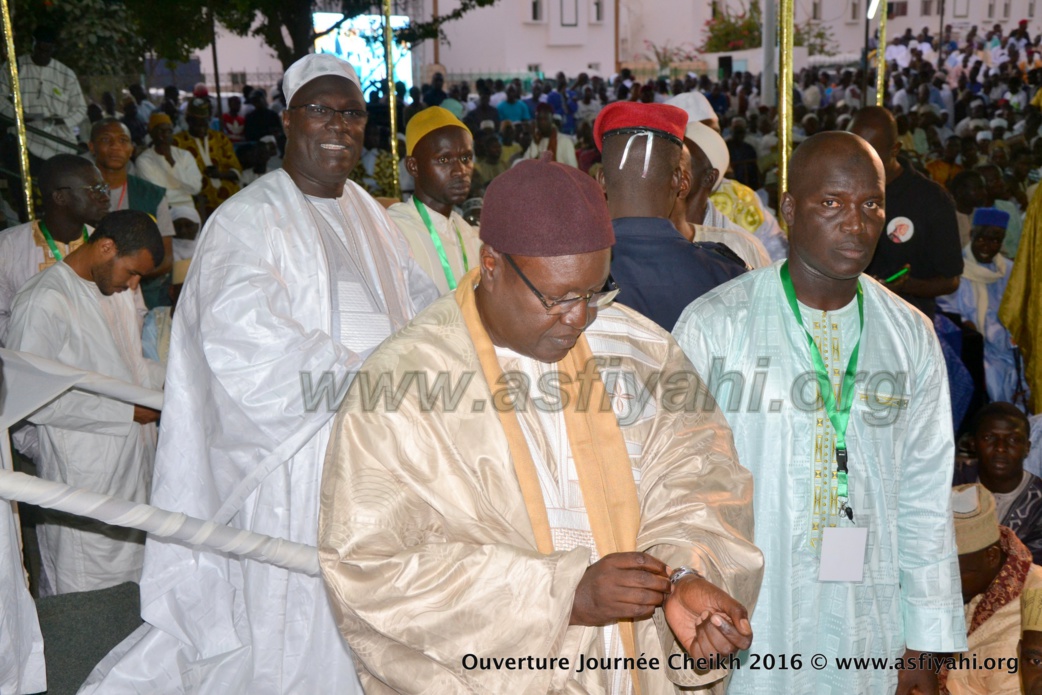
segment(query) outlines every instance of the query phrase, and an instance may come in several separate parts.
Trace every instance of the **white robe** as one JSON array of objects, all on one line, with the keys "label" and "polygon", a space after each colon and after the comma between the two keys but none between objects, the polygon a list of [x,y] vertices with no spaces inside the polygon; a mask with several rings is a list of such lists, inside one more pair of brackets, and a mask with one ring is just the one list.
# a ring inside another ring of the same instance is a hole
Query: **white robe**
[{"label": "white robe", "polygon": [[710,200],[707,206],[706,214],[702,226],[738,231],[746,234],[750,234],[760,241],[772,261],[784,259],[788,253],[788,239],[775,218],[760,200],[759,196],[754,196],[754,201],[762,214],[763,221],[757,229],[751,232],[742,227],[722,213]]},{"label": "white robe", "polygon": [[[27,281],[43,269],[57,262],[52,251],[38,243],[35,237],[38,223],[34,221],[9,228],[0,232],[0,347],[5,347],[12,305],[16,294]],[[20,426],[11,430],[12,443],[19,452],[33,460],[38,456],[38,439],[34,426]],[[132,292],[137,312],[139,331],[142,326],[147,309],[140,288],[136,287]],[[55,240],[55,244],[63,258],[84,243],[78,238],[68,244]],[[93,232],[93,227],[86,226],[88,235]]]},{"label": "white robe", "polygon": [[[143,359],[136,309],[131,291],[104,297],[94,283],[83,280],[66,263],[58,263],[32,278],[14,298],[7,346],[12,349],[35,354],[70,366],[99,373],[154,390],[162,387],[163,371],[159,364]],[[133,423],[133,404],[71,390],[28,418],[37,428],[40,449],[36,461],[40,477],[138,502],[147,502],[155,444],[155,426]],[[99,589],[139,579],[142,566],[144,534],[46,514],[38,530],[43,571],[41,596]]]},{"label": "white robe", "polygon": [[[408,246],[379,205],[350,180],[338,202],[348,226],[333,231],[282,169],[264,176],[223,203],[203,228],[174,319],[163,424],[152,496],[153,505],[312,545],[316,545],[321,470],[336,403],[333,393],[309,405],[302,393],[328,385],[342,386],[372,348],[439,294],[409,254]],[[142,618],[147,622],[100,662],[81,692],[112,693],[272,693],[360,693],[349,648],[338,633],[321,580],[268,565],[148,539],[141,589]],[[364,289],[338,261],[345,250],[328,245],[334,233],[364,274]],[[368,292],[387,308],[385,314],[351,314]],[[267,475],[260,473],[266,460],[276,464]]]},{"label": "white robe", "polygon": [[42,636],[39,625],[35,605],[29,593],[22,561],[22,554],[11,503],[0,501],[0,693],[12,695],[41,692],[47,689]]},{"label": "white robe", "polygon": [[169,206],[194,206],[192,197],[202,191],[203,179],[195,158],[185,150],[172,145],[171,150],[174,161],[173,167],[162,154],[158,154],[154,148],[150,148],[141,153],[136,160],[136,175],[154,184],[166,189],[166,199]]},{"label": "white robe", "polygon": [[695,225],[695,235],[693,241],[698,242],[715,242],[725,244],[736,254],[752,269],[763,267],[771,264],[771,259],[764,245],[754,236],[745,231],[719,227],[708,227],[704,225]]},{"label": "white robe", "polygon": [[729,685],[731,695],[894,693],[897,671],[884,669],[839,670],[835,657],[900,657],[905,648],[944,652],[965,650],[966,636],[950,499],[954,452],[949,395],[939,341],[925,317],[873,279],[863,275],[864,329],[860,329],[856,301],[831,313],[802,309],[804,325],[816,337],[834,385],[840,382],[852,349],[860,336],[857,377],[847,433],[850,501],[856,525],[868,529],[863,582],[819,582],[819,539],[824,527],[853,525],[838,510],[834,472],[834,433],[819,400],[806,335],[794,319],[782,289],[778,263],[749,273],[713,290],[691,304],[677,323],[673,334],[711,390],[732,428],[740,460],[754,475],[755,542],[766,558],[764,580],[752,623],[754,637],[751,654],[825,655],[827,668],[767,669],[753,670],[748,655]]},{"label": "white robe", "polygon": [[[37,222],[29,222],[0,231],[0,346],[5,346],[12,305],[16,294],[27,281],[38,273],[45,266],[55,262],[52,251],[42,248],[33,240]],[[83,241],[79,238],[68,244],[55,240],[55,244],[63,256],[82,245]],[[88,226],[88,234],[94,230]]]}]

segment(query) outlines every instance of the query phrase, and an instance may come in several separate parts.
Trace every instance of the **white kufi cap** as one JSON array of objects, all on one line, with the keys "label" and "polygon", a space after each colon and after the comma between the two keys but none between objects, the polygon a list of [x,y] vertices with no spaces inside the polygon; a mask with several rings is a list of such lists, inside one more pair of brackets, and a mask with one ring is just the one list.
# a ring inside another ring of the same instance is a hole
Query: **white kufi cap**
[{"label": "white kufi cap", "polygon": [[294,95],[299,89],[309,82],[320,77],[328,75],[341,76],[352,82],[361,89],[360,82],[355,70],[351,64],[332,54],[321,53],[307,55],[292,64],[286,71],[283,78],[283,90],[287,106],[291,103]]}]

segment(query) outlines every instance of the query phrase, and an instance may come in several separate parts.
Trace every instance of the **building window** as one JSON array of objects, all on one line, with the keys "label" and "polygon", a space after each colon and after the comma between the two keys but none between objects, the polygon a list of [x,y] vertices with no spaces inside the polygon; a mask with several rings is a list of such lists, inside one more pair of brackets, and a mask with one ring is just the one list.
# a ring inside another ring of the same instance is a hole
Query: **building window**
[{"label": "building window", "polygon": [[856,0],[852,0],[850,4],[850,12],[848,22],[856,22],[861,19],[860,14],[860,3]]},{"label": "building window", "polygon": [[908,1],[896,1],[888,3],[888,18],[902,17],[908,15]]},{"label": "building window", "polygon": [[1030,0],[1028,4],[1027,15],[1029,18],[1033,18],[1035,16],[1035,12],[1036,0]]},{"label": "building window", "polygon": [[821,0],[813,0],[812,4],[811,19],[814,21],[821,21]]},{"label": "building window", "polygon": [[921,10],[920,14],[925,17],[932,15],[932,0],[921,0]]},{"label": "building window", "polygon": [[988,4],[987,17],[989,19],[993,19],[995,15],[995,0],[989,0]]},{"label": "building window", "polygon": [[1008,20],[1010,18],[1011,10],[1011,0],[1004,0],[1003,7],[1003,18]]},{"label": "building window", "polygon": [[579,22],[578,17],[579,15],[578,0],[560,0],[560,23],[562,27],[577,27]]},{"label": "building window", "polygon": [[593,0],[591,8],[591,23],[602,23],[604,20],[604,0]]},{"label": "building window", "polygon": [[531,21],[536,22],[540,22],[544,21],[543,3],[542,0],[531,0]]}]

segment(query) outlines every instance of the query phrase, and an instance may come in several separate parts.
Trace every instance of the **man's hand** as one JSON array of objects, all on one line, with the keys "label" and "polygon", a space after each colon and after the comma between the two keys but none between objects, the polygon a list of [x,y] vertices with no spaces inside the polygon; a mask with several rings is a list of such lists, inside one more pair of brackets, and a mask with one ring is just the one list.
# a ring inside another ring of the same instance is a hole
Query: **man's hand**
[{"label": "man's hand", "polygon": [[704,578],[689,576],[680,579],[665,602],[664,609],[666,620],[681,646],[695,659],[711,659],[715,654],[728,655],[749,647],[752,640],[752,630],[745,607]]},{"label": "man's hand", "polygon": [[669,593],[671,585],[668,578],[666,565],[652,556],[638,551],[606,555],[588,568],[576,589],[569,625],[601,626],[613,623],[621,619],[639,620],[649,617]]},{"label": "man's hand", "polygon": [[[900,288],[906,283],[909,278],[910,273],[905,272],[902,276],[889,283],[883,283],[886,288],[896,292]],[[902,268],[902,270],[910,268],[910,264],[905,264]],[[882,283],[886,278],[877,278]]]},{"label": "man's hand", "polygon": [[[936,672],[930,669],[903,669],[898,671],[898,679],[896,695],[935,695],[939,692]],[[905,663],[914,660],[918,663],[921,652],[907,648],[903,656]]]},{"label": "man's hand", "polygon": [[133,421],[139,424],[147,424],[157,422],[160,417],[160,411],[138,405],[134,405]]}]

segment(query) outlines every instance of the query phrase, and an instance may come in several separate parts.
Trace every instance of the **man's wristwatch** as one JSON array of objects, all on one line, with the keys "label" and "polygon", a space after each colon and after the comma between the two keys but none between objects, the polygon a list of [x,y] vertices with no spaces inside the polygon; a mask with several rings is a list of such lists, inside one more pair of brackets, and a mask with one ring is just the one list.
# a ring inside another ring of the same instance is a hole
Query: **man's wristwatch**
[{"label": "man's wristwatch", "polygon": [[700,578],[704,578],[702,574],[693,568],[686,566],[682,566],[673,570],[668,581],[675,585],[681,578],[688,576],[692,576]]}]

